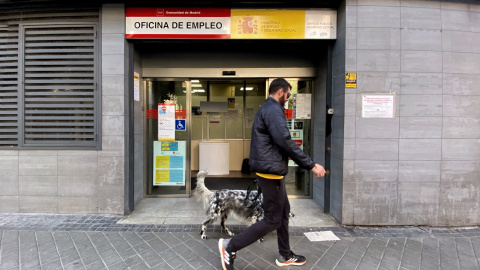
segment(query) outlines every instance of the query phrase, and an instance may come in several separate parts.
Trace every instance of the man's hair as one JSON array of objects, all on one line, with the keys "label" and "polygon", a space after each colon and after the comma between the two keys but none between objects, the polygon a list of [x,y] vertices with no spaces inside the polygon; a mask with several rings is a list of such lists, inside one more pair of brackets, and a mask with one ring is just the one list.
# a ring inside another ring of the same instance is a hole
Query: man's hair
[{"label": "man's hair", "polygon": [[277,78],[272,81],[269,88],[269,95],[275,94],[277,92],[281,89],[286,92],[288,91],[288,88],[292,88],[291,84],[287,82],[284,78]]}]

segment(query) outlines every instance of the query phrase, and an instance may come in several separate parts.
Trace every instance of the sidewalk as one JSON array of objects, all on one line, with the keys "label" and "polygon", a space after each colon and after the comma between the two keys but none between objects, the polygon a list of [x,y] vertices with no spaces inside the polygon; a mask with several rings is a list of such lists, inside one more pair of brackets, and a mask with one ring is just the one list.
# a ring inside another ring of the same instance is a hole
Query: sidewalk
[{"label": "sidewalk", "polygon": [[[209,239],[201,240],[199,235],[200,225],[177,225],[173,224],[151,225],[117,224],[123,217],[90,215],[45,215],[3,214],[0,218],[0,269],[163,269],[221,269],[217,245],[218,238],[227,236],[220,231],[220,225],[215,225],[210,228]],[[425,228],[419,227],[395,228],[310,227],[291,227],[291,244],[294,251],[307,257],[306,265],[292,269],[445,269],[480,269],[480,228]],[[276,252],[276,242],[274,234],[269,234],[262,243],[256,243],[239,252],[235,263],[236,269],[280,269],[274,263]],[[335,241],[311,242],[303,233],[313,231],[331,231],[341,240]],[[230,226],[235,233],[245,229],[245,225]]]}]

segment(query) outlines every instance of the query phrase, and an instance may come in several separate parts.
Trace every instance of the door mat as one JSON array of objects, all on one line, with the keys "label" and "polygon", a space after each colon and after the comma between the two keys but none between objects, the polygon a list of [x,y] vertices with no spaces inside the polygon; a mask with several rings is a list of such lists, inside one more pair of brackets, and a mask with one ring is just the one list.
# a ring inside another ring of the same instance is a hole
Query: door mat
[{"label": "door mat", "polygon": [[341,240],[331,231],[323,231],[319,232],[305,232],[304,234],[311,242],[320,241],[336,241]]}]

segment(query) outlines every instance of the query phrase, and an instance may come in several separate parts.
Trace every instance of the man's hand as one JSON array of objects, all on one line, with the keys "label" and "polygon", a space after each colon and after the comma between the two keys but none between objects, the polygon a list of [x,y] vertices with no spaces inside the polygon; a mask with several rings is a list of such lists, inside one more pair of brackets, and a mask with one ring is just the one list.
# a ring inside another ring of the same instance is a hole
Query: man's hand
[{"label": "man's hand", "polygon": [[315,165],[311,170],[315,175],[318,178],[323,177],[325,174],[326,173],[324,167],[318,164],[315,164]]}]

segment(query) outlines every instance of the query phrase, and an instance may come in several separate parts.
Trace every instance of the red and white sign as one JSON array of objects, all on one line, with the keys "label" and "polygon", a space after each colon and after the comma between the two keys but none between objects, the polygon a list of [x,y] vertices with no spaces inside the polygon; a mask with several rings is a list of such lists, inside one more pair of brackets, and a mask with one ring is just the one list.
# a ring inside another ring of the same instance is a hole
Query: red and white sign
[{"label": "red and white sign", "polygon": [[363,94],[362,97],[362,118],[395,118],[395,94]]},{"label": "red and white sign", "polygon": [[126,38],[139,39],[146,39],[150,38],[154,39],[161,38],[165,39],[169,38],[176,39],[213,39],[230,38],[230,30],[231,10],[228,8],[126,8]]},{"label": "red and white sign", "polygon": [[158,103],[158,140],[175,140],[175,104]]}]

